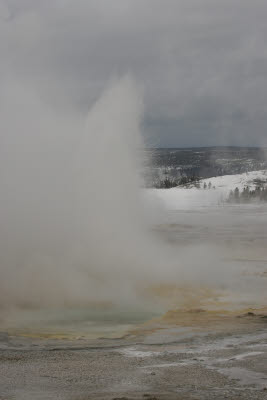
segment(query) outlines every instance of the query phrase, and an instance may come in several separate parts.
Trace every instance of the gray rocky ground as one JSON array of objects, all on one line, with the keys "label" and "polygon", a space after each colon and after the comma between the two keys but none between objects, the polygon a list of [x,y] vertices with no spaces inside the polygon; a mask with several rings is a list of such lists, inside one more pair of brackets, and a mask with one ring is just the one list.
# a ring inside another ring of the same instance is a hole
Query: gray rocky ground
[{"label": "gray rocky ground", "polygon": [[251,399],[256,400],[267,399],[267,321],[263,316],[248,315],[217,327],[213,329],[209,326],[205,329],[197,329],[193,327],[162,326],[158,328],[133,334],[123,339],[90,341],[86,340],[75,340],[35,339],[11,336],[2,333],[0,337],[0,400],[23,399],[31,400],[52,399],[81,400],[94,399],[156,399],[160,400],[185,399],[205,400],[214,399]]}]

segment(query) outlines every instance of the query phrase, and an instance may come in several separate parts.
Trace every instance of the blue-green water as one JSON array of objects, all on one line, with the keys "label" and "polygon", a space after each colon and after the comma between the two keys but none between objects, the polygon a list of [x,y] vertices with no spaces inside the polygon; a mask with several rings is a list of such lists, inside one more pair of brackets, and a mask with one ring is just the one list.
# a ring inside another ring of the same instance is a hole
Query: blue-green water
[{"label": "blue-green water", "polygon": [[61,308],[55,309],[17,310],[9,313],[0,324],[0,330],[4,330],[14,334],[19,334],[29,336],[69,337],[74,338],[86,338],[90,339],[105,338],[117,338],[121,337],[136,326],[145,322],[159,315],[154,312],[117,308],[101,309],[95,308],[75,308],[67,309]]}]

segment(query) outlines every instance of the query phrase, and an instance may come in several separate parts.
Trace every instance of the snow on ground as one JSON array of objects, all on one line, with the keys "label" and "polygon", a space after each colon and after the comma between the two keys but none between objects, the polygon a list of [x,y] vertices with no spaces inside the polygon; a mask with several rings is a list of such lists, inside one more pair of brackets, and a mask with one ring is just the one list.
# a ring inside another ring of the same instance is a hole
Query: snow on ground
[{"label": "snow on ground", "polygon": [[[149,189],[149,197],[156,199],[165,207],[170,210],[192,210],[196,208],[202,208],[221,205],[225,202],[229,195],[230,191],[238,187],[241,192],[244,187],[248,186],[253,190],[256,186],[254,180],[258,179],[267,181],[267,170],[263,170],[259,171],[253,171],[241,174],[233,175],[227,175],[200,180],[200,188],[192,187],[188,188],[184,187],[177,187],[169,189]],[[211,184],[211,189],[204,189],[204,184],[209,185],[209,181]]]}]

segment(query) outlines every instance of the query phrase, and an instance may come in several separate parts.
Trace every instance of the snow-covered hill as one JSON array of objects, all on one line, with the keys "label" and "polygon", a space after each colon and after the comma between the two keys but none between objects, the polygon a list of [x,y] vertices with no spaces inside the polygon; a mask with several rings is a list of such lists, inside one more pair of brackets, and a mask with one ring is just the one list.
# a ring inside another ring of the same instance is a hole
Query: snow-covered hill
[{"label": "snow-covered hill", "polygon": [[[214,206],[223,204],[228,197],[231,190],[234,190],[237,186],[241,192],[244,187],[248,186],[252,189],[256,188],[257,183],[254,181],[259,180],[267,182],[267,170],[263,170],[259,171],[254,171],[246,173],[234,175],[227,175],[200,180],[200,188],[192,187],[188,188],[182,187],[177,187],[170,189],[149,189],[150,195],[151,195],[161,201],[166,208],[172,210],[191,210],[198,208]],[[204,189],[205,185],[208,187]]]},{"label": "snow-covered hill", "polygon": [[182,177],[201,177],[204,179],[216,176],[242,174],[247,172],[267,169],[267,148],[235,147],[202,147],[200,148],[166,149],[162,148],[152,149],[146,149],[144,157],[145,161],[144,175],[147,188],[165,188],[164,181],[167,179],[174,183],[178,183]]}]

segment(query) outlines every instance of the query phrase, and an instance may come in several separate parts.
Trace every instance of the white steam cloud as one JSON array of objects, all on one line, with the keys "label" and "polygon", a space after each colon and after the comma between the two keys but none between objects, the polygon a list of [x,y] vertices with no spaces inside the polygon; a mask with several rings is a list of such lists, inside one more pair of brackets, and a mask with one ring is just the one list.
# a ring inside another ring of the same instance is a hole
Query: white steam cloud
[{"label": "white steam cloud", "polygon": [[1,306],[39,306],[79,304],[94,301],[137,301],[137,287],[144,286],[165,273],[167,260],[163,248],[159,249],[156,240],[150,233],[143,207],[141,170],[142,139],[140,128],[143,112],[142,91],[129,76],[110,85],[91,109],[86,117],[73,113],[57,114],[34,93],[27,88],[8,82],[1,98],[1,124],[0,185],[1,191],[0,296]]},{"label": "white steam cloud", "polygon": [[190,244],[173,246],[152,232],[148,217],[155,204],[146,204],[142,182],[142,136],[140,128],[143,114],[142,90],[131,77],[127,76],[110,84],[85,117],[77,112],[60,113],[52,108],[35,92],[24,86],[7,81],[0,98],[0,190],[1,194],[0,213],[0,303],[3,310],[12,307],[53,307],[85,305],[94,302],[128,305],[150,303],[153,296],[150,288],[159,285],[189,285],[194,292],[193,286],[224,286],[230,284],[233,276],[230,263],[222,265],[222,256],[216,246]]},{"label": "white steam cloud", "polygon": [[[2,305],[61,303],[108,297],[106,282],[111,286],[114,274],[117,269],[123,270],[122,266],[133,262],[137,227],[141,220],[138,207],[140,182],[136,164],[136,153],[140,148],[139,122],[142,115],[142,98],[131,78],[125,78],[106,91],[84,119],[77,115],[59,116],[27,88],[8,83],[1,97],[1,140],[0,169],[1,205],[0,209],[1,225],[0,231],[1,237],[0,266],[1,270],[0,291]],[[101,285],[106,288],[101,293]],[[131,250],[128,243],[133,243]]]}]

